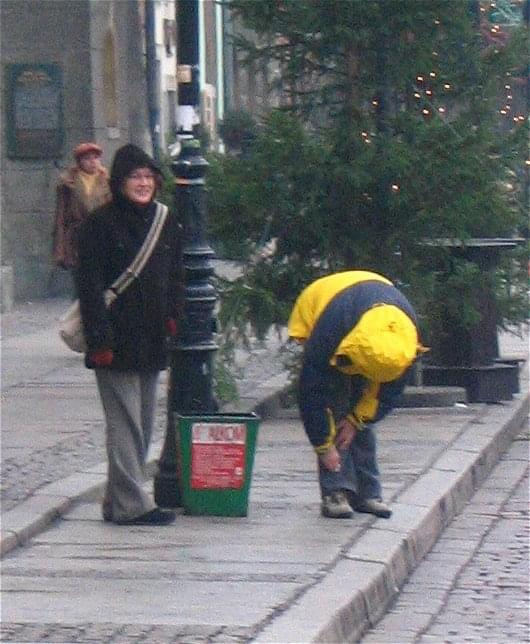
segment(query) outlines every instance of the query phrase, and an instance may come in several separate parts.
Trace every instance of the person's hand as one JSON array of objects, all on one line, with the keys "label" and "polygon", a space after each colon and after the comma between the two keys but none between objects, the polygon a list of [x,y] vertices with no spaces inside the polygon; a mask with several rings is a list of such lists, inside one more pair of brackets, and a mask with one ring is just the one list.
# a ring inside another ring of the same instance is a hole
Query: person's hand
[{"label": "person's hand", "polygon": [[324,453],[319,455],[319,459],[323,467],[330,471],[335,472],[339,472],[341,467],[341,462],[340,455],[336,447],[332,446]]},{"label": "person's hand", "polygon": [[110,366],[113,360],[113,351],[110,349],[104,349],[96,351],[89,353],[89,361],[97,367],[103,367]]},{"label": "person's hand", "polygon": [[337,425],[337,436],[335,440],[335,444],[338,450],[345,450],[350,446],[352,442],[355,437],[357,429],[355,425],[347,418],[343,418]]},{"label": "person's hand", "polygon": [[172,337],[176,335],[177,331],[177,324],[175,319],[173,318],[168,318],[167,317],[165,327],[166,325],[166,331],[168,335]]}]

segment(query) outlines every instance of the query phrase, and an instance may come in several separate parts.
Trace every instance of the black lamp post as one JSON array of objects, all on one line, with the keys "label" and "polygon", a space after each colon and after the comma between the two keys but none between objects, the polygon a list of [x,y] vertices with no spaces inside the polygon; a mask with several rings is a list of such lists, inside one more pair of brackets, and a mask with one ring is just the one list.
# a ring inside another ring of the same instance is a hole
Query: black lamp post
[{"label": "black lamp post", "polygon": [[213,357],[217,347],[214,341],[214,320],[213,313],[216,301],[216,291],[210,281],[214,271],[211,261],[214,254],[205,237],[206,213],[205,176],[208,164],[201,154],[199,141],[194,138],[192,117],[198,105],[198,0],[178,0],[179,56],[180,79],[179,86],[179,137],[181,146],[179,156],[172,162],[172,170],[175,177],[175,204],[184,227],[185,302],[184,313],[177,336],[171,343],[166,436],[154,487],[155,500],[161,507],[177,507],[180,503],[177,445],[177,433],[174,420],[176,414],[201,414],[215,412],[217,407],[212,390]]}]

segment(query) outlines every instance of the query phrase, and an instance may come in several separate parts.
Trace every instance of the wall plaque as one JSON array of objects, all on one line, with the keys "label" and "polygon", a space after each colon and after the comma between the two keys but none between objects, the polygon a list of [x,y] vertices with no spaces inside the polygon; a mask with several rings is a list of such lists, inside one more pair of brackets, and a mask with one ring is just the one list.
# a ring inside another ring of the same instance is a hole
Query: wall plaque
[{"label": "wall plaque", "polygon": [[5,65],[6,111],[6,138],[8,145],[8,156],[12,158],[57,158],[61,156],[64,137],[62,99],[62,76],[60,66],[53,64],[16,64]]}]

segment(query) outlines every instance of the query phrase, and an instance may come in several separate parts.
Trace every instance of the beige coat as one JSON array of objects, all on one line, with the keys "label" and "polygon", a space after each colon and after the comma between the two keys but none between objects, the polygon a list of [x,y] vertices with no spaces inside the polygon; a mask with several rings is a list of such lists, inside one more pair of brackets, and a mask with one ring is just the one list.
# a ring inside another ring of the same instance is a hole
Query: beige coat
[{"label": "beige coat", "polygon": [[79,227],[91,211],[109,201],[111,197],[108,182],[108,173],[103,167],[98,173],[93,190],[90,195],[86,195],[77,166],[73,166],[64,172],[60,177],[57,185],[55,223],[53,237],[53,260],[56,265],[69,269],[76,268],[78,264],[77,240]]}]

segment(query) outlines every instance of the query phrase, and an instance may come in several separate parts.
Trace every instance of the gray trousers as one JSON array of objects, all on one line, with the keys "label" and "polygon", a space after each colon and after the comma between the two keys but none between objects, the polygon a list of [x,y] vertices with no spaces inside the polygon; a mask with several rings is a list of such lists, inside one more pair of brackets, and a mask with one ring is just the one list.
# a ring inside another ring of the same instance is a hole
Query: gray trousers
[{"label": "gray trousers", "polygon": [[120,521],[135,518],[155,508],[155,503],[141,487],[144,481],[146,460],[154,425],[157,399],[156,394],[159,372],[147,372],[117,371],[110,369],[96,369],[95,374],[99,392],[106,419],[106,446],[108,462],[108,475],[102,509],[104,519],[108,521]]}]

